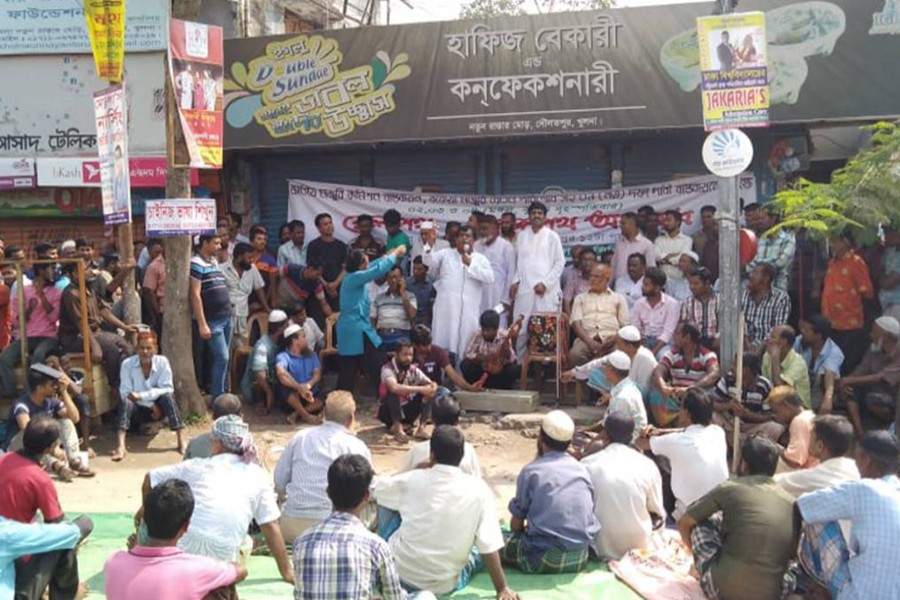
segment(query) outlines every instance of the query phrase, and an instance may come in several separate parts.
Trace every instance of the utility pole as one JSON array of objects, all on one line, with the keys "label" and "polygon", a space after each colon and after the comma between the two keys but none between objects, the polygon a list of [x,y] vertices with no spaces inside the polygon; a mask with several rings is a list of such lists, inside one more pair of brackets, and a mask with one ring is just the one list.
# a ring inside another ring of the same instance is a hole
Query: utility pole
[{"label": "utility pole", "polygon": [[[205,415],[207,408],[197,383],[194,369],[191,312],[189,297],[190,263],[192,251],[192,245],[190,236],[164,237],[166,272],[166,285],[163,310],[162,350],[172,365],[175,396],[183,415],[195,414]],[[165,66],[166,112],[167,142],[168,146],[167,159],[166,198],[191,198],[190,170],[182,165],[189,165],[190,159],[179,117],[167,61]],[[199,18],[200,0],[171,0],[171,14],[173,18],[195,21]]]}]

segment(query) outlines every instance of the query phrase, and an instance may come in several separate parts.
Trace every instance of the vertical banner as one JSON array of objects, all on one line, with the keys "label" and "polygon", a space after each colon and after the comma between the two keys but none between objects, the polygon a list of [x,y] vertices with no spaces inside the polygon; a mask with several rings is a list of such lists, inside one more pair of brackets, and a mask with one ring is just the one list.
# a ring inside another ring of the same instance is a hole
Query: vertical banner
[{"label": "vertical banner", "polygon": [[738,14],[702,17],[697,17],[697,33],[699,46],[704,127],[708,131],[731,128],[752,127],[767,127],[769,123],[769,91],[767,61],[766,18],[763,12],[749,12]]},{"label": "vertical banner", "polygon": [[100,166],[101,191],[104,222],[105,226],[125,224],[131,222],[130,178],[128,156],[127,109],[124,85],[119,84],[94,93],[94,101],[97,135],[97,144]]},{"label": "vertical banner", "polygon": [[98,77],[114,83],[120,82],[122,78],[125,50],[125,0],[84,0],[84,14]]},{"label": "vertical banner", "polygon": [[181,122],[191,159],[189,167],[218,169],[222,167],[223,145],[223,35],[221,27],[170,19],[169,71]]}]

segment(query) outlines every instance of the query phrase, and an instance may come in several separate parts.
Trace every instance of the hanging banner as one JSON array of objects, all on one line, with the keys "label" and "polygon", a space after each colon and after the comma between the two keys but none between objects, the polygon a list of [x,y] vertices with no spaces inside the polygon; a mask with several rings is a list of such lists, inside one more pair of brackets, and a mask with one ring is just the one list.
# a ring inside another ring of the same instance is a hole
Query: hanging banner
[{"label": "hanging banner", "polygon": [[768,127],[770,98],[769,92],[767,60],[766,16],[762,11],[719,16],[699,17],[697,23],[704,125],[707,131],[743,127]]},{"label": "hanging banner", "polygon": [[97,133],[97,141],[104,222],[105,226],[126,224],[131,221],[130,177],[128,160],[127,109],[124,85],[119,84],[94,93],[94,103]]},{"label": "hanging banner", "polygon": [[[425,221],[434,221],[442,232],[448,221],[465,222],[474,209],[498,216],[505,211],[518,215],[518,229],[528,227],[527,208],[532,201],[539,200],[548,206],[547,224],[559,234],[564,246],[583,245],[595,246],[614,245],[620,235],[619,222],[622,215],[649,204],[660,214],[669,209],[680,210],[683,215],[682,232],[689,234],[700,229],[699,217],[702,206],[718,202],[719,177],[704,176],[650,185],[592,191],[575,191],[541,195],[491,196],[439,194],[389,190],[288,179],[289,199],[287,221],[296,219],[312,225],[318,213],[329,213],[335,222],[335,236],[347,242],[357,235],[356,220],[359,215],[372,215],[377,230],[383,228],[381,215],[391,207],[402,214],[402,227],[411,235],[417,235],[420,224]],[[747,203],[756,201],[756,183],[753,175],[745,172],[740,179],[741,196]]]},{"label": "hanging banner", "polygon": [[214,199],[168,199],[164,200],[147,200],[145,206],[145,220],[147,237],[185,236],[211,234],[216,231],[216,205]]},{"label": "hanging banner", "polygon": [[122,79],[125,51],[125,0],[84,0],[84,14],[98,77],[107,80],[112,83],[119,83]]},{"label": "hanging banner", "polygon": [[169,70],[181,122],[191,159],[189,167],[221,169],[223,152],[223,35],[222,28],[203,24],[170,19],[170,37]]}]

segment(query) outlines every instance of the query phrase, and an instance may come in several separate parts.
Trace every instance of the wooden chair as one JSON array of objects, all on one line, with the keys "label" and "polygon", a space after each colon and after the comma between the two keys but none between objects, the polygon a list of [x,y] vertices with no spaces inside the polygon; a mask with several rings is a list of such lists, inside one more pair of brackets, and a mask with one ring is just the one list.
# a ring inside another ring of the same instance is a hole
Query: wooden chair
[{"label": "wooden chair", "polygon": [[246,362],[251,353],[255,342],[268,333],[268,313],[264,312],[257,312],[249,317],[247,323],[247,328],[248,336],[243,345],[232,348],[229,366],[229,377],[230,389],[233,394],[235,390],[240,390],[240,382]]},{"label": "wooden chair", "polygon": [[559,401],[565,398],[565,387],[560,380],[560,376],[567,366],[568,358],[568,321],[565,313],[533,313],[527,321],[525,334],[528,338],[526,353],[522,360],[521,385],[521,390],[527,390],[527,380],[529,369],[532,363],[538,363],[542,365],[553,363],[555,368],[556,397]]},{"label": "wooden chair", "polygon": [[338,350],[335,344],[335,328],[340,312],[334,312],[326,318],[325,335],[325,346],[320,350],[319,354],[320,362],[324,367],[325,359],[330,356],[338,355]]}]

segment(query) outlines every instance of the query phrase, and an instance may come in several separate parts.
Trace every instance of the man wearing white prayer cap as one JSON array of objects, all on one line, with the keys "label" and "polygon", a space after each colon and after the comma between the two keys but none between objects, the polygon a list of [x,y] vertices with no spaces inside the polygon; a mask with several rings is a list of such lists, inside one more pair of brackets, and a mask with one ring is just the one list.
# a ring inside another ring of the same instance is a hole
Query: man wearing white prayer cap
[{"label": "man wearing white prayer cap", "polygon": [[420,237],[414,242],[410,259],[411,262],[418,256],[422,256],[422,262],[431,270],[431,258],[435,252],[449,248],[449,242],[443,239],[439,239],[436,224],[432,221],[424,221],[419,224],[420,233]]},{"label": "man wearing white prayer cap", "polygon": [[876,319],[871,332],[871,344],[860,363],[850,375],[841,378],[837,383],[840,396],[847,404],[848,415],[858,436],[864,433],[861,416],[861,404],[867,412],[886,424],[895,420],[898,390],[900,392],[900,347],[897,342],[900,338],[900,323],[895,317],[883,316]]},{"label": "man wearing white prayer cap", "polygon": [[587,469],[567,452],[575,430],[574,422],[565,412],[556,410],[547,414],[542,421],[538,439],[538,457],[522,469],[517,481],[516,494],[509,504],[511,533],[501,554],[504,564],[515,567],[526,573],[560,574],[578,572],[587,564],[588,556],[600,527],[593,510],[593,488]]},{"label": "man wearing white prayer cap", "polygon": [[[634,325],[627,325],[618,330],[615,349],[622,352],[628,356],[631,362],[629,370],[629,377],[637,386],[643,395],[647,393],[652,373],[658,362],[651,350],[642,345],[640,332]],[[590,387],[599,391],[608,392],[611,387],[602,368],[604,357],[592,361],[562,374],[564,380],[576,379],[580,381],[587,381]]]},{"label": "man wearing white prayer cap", "polygon": [[275,378],[275,359],[285,326],[290,324],[287,313],[282,310],[274,310],[269,313],[268,320],[268,331],[255,343],[248,359],[241,385],[241,392],[246,402],[253,402],[255,398],[260,397],[264,400],[264,404],[259,406],[259,412],[269,413],[273,405],[275,397],[273,385]]}]

